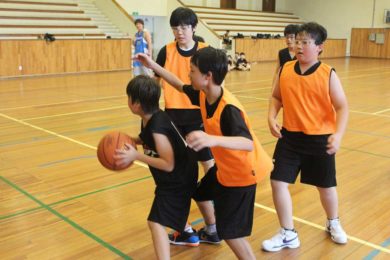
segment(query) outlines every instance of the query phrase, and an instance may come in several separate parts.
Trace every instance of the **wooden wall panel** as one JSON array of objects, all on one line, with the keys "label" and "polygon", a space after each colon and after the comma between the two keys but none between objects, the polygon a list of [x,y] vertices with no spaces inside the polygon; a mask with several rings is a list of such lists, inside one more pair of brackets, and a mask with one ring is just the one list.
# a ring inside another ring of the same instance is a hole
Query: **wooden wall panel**
[{"label": "wooden wall panel", "polygon": [[[390,58],[390,29],[382,28],[353,28],[351,35],[351,57],[359,57],[380,58]],[[384,33],[385,39],[385,44],[378,44],[374,41],[370,41],[369,38],[370,33]]]},{"label": "wooden wall panel", "polygon": [[[131,68],[131,39],[95,39],[91,40],[58,40],[48,43],[44,41],[36,40],[9,40],[0,41],[0,77],[7,77],[29,75],[41,75],[67,73],[118,70]],[[22,66],[22,71],[19,71],[19,66]]]},{"label": "wooden wall panel", "polygon": [[325,41],[323,53],[321,53],[320,57],[323,58],[336,58],[345,57],[346,55],[347,40],[345,39],[329,39]]},{"label": "wooden wall panel", "polygon": [[[242,39],[236,39],[235,45],[236,47],[236,52],[243,52],[246,54],[246,58],[251,62],[256,61],[272,61],[277,59],[278,55],[278,51],[286,47],[285,40],[283,39],[255,39],[246,38]],[[324,50],[320,57],[325,58],[346,57],[346,39],[328,39],[325,43]]]},{"label": "wooden wall panel", "polygon": [[10,75],[15,76],[21,75],[21,72],[19,70],[20,61],[19,50],[19,46],[18,44],[14,44],[10,41],[0,41],[0,78],[4,76]]}]

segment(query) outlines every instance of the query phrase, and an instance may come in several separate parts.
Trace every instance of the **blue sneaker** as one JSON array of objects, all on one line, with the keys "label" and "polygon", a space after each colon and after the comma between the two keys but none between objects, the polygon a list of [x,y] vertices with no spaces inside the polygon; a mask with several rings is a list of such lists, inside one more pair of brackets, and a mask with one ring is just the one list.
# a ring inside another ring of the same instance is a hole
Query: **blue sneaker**
[{"label": "blue sneaker", "polygon": [[168,237],[171,244],[189,246],[194,247],[199,246],[199,238],[197,233],[193,228],[193,232],[191,233],[185,231],[181,233],[179,232],[175,232],[171,234],[168,234]]},{"label": "blue sneaker", "polygon": [[206,232],[204,228],[202,228],[198,231],[199,241],[202,243],[216,244],[220,244],[221,243],[221,239],[219,238],[217,233],[209,234]]}]

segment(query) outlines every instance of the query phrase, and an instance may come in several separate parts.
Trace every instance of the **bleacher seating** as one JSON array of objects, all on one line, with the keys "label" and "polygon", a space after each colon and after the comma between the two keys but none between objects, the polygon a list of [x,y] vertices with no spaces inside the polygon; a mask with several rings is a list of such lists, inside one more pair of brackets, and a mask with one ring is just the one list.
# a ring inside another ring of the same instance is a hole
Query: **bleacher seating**
[{"label": "bleacher seating", "polygon": [[91,2],[80,0],[76,1],[72,0],[0,0],[0,39],[36,39],[46,33],[53,34],[57,39],[76,38],[105,38],[109,35],[112,39],[125,37]]},{"label": "bleacher seating", "polygon": [[227,30],[230,30],[230,36],[234,36],[240,33],[246,36],[254,36],[258,34],[267,34],[283,36],[284,27],[289,24],[300,24],[304,22],[301,18],[289,13],[275,13],[255,11],[242,10],[226,9],[206,7],[196,6],[188,6],[196,12],[198,16],[210,29],[214,30],[217,34],[222,36]]}]

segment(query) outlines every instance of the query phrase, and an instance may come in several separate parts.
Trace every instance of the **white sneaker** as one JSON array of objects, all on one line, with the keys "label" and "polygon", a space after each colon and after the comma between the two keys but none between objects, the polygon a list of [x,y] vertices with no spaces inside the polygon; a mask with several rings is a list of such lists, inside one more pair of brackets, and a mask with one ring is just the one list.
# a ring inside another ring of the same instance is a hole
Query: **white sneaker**
[{"label": "white sneaker", "polygon": [[262,246],[263,250],[271,252],[275,252],[287,247],[288,248],[297,248],[300,246],[300,242],[296,231],[286,230],[283,228],[281,228],[278,234],[275,235],[275,236],[268,240],[263,241]]},{"label": "white sneaker", "polygon": [[326,227],[327,232],[329,232],[331,236],[331,238],[335,243],[342,244],[346,244],[348,240],[347,238],[347,234],[346,233],[341,226],[339,219],[337,218],[338,219],[327,220]]}]

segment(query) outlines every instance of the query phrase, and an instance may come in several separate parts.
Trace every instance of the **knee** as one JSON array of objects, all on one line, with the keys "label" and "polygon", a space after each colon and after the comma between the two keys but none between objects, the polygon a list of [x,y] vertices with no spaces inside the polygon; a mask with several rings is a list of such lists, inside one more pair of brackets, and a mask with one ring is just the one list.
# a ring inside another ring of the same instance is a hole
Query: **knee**
[{"label": "knee", "polygon": [[337,195],[336,187],[332,187],[326,188],[317,187],[318,190],[321,196],[332,196]]},{"label": "knee", "polygon": [[288,186],[289,184],[285,182],[275,180],[271,180],[271,184],[272,190],[277,191],[288,190]]}]

